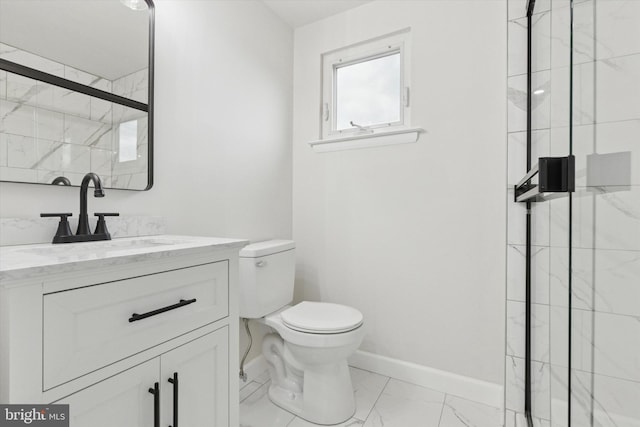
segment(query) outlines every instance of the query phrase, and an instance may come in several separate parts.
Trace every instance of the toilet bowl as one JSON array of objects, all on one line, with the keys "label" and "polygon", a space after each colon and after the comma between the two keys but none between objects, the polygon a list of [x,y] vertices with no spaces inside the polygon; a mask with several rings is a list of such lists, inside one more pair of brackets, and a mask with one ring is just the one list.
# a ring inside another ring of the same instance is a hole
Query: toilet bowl
[{"label": "toilet bowl", "polygon": [[[317,424],[338,424],[351,418],[355,412],[355,403],[352,384],[347,362],[347,358],[358,348],[364,335],[362,324],[362,315],[353,308],[328,303],[303,302],[295,306],[285,308],[269,315],[259,321],[273,329],[277,333],[267,335],[263,342],[263,354],[269,366],[271,381],[269,389],[269,397],[277,405],[302,418]],[[292,311],[301,318],[310,308],[314,315],[305,321],[305,331],[293,329],[292,325],[286,322],[287,317]],[[338,332],[330,332],[327,328],[329,322],[340,327]],[[317,330],[313,330],[313,318],[318,319]],[[322,321],[323,312],[327,315],[326,322]],[[336,312],[346,315],[344,317],[336,316]],[[340,324],[340,318],[344,323]]]},{"label": "toilet bowl", "polygon": [[273,403],[303,419],[318,424],[328,425],[341,423],[352,417],[355,412],[355,401],[347,359],[360,345],[364,336],[363,315],[354,308],[338,304],[306,301],[291,306],[293,291],[294,247],[292,241],[271,241],[249,245],[240,252],[240,317],[252,318],[269,327],[273,332],[264,337],[262,352],[268,365],[271,378],[269,397]]}]

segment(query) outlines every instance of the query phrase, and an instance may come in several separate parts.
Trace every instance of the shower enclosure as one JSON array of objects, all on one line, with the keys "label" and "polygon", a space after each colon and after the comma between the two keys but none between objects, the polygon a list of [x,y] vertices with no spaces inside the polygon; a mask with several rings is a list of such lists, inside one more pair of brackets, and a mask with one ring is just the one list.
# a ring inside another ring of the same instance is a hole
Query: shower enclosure
[{"label": "shower enclosure", "polygon": [[509,208],[506,372],[506,425],[576,427],[601,426],[640,427],[640,0],[534,0],[524,1],[509,0],[509,126],[508,133],[510,202]]}]

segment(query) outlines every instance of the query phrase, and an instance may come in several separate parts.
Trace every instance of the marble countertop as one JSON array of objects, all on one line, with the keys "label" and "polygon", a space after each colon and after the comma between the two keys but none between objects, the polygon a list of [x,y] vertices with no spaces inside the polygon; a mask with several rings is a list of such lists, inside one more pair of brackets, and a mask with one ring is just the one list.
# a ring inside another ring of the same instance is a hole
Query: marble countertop
[{"label": "marble countertop", "polygon": [[124,238],[107,241],[60,244],[42,244],[7,246],[0,247],[0,284],[7,281],[25,279],[76,270],[129,263],[187,254],[208,249],[212,250],[239,249],[250,242],[246,240],[221,238],[169,235],[157,235],[151,236]]}]

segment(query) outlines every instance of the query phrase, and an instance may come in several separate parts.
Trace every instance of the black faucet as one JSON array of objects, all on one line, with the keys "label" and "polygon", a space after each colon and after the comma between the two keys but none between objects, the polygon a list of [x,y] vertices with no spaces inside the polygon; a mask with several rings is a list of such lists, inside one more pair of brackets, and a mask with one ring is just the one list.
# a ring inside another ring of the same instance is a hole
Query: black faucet
[{"label": "black faucet", "polygon": [[92,180],[94,184],[94,197],[104,197],[105,193],[100,179],[98,175],[94,173],[87,173],[82,180],[80,191],[80,213],[76,235],[73,235],[70,229],[67,218],[73,215],[70,213],[42,213],[40,217],[60,217],[60,222],[52,243],[67,243],[106,240],[110,240],[111,236],[107,229],[105,219],[106,216],[119,216],[119,213],[96,213],[95,216],[99,217],[95,232],[92,235],[89,225],[87,209],[87,196],[89,184]]},{"label": "black faucet", "polygon": [[63,176],[58,176],[50,183],[53,185],[61,185],[70,186],[71,184],[70,180],[67,178]]},{"label": "black faucet", "polygon": [[89,228],[89,224],[87,210],[87,199],[88,187],[91,180],[94,184],[94,197],[104,197],[105,194],[103,189],[101,180],[97,174],[93,173],[87,173],[83,178],[80,189],[80,213],[78,223],[78,227],[76,232],[76,236],[85,235],[90,235],[92,234]]}]

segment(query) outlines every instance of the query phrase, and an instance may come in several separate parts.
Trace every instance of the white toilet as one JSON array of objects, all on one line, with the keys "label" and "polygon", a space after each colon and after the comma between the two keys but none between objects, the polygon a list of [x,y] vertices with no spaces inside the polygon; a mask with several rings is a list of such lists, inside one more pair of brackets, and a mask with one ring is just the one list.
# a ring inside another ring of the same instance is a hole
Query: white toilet
[{"label": "white toilet", "polygon": [[263,354],[268,363],[271,376],[269,396],[273,403],[290,412],[313,423],[328,425],[341,423],[351,418],[356,410],[353,389],[346,359],[360,346],[364,333],[362,313],[351,307],[331,303],[303,302],[293,306],[289,305],[293,298],[295,259],[295,242],[286,240],[271,240],[248,245],[240,251],[239,295],[240,317],[255,319],[276,331],[264,337]]}]

